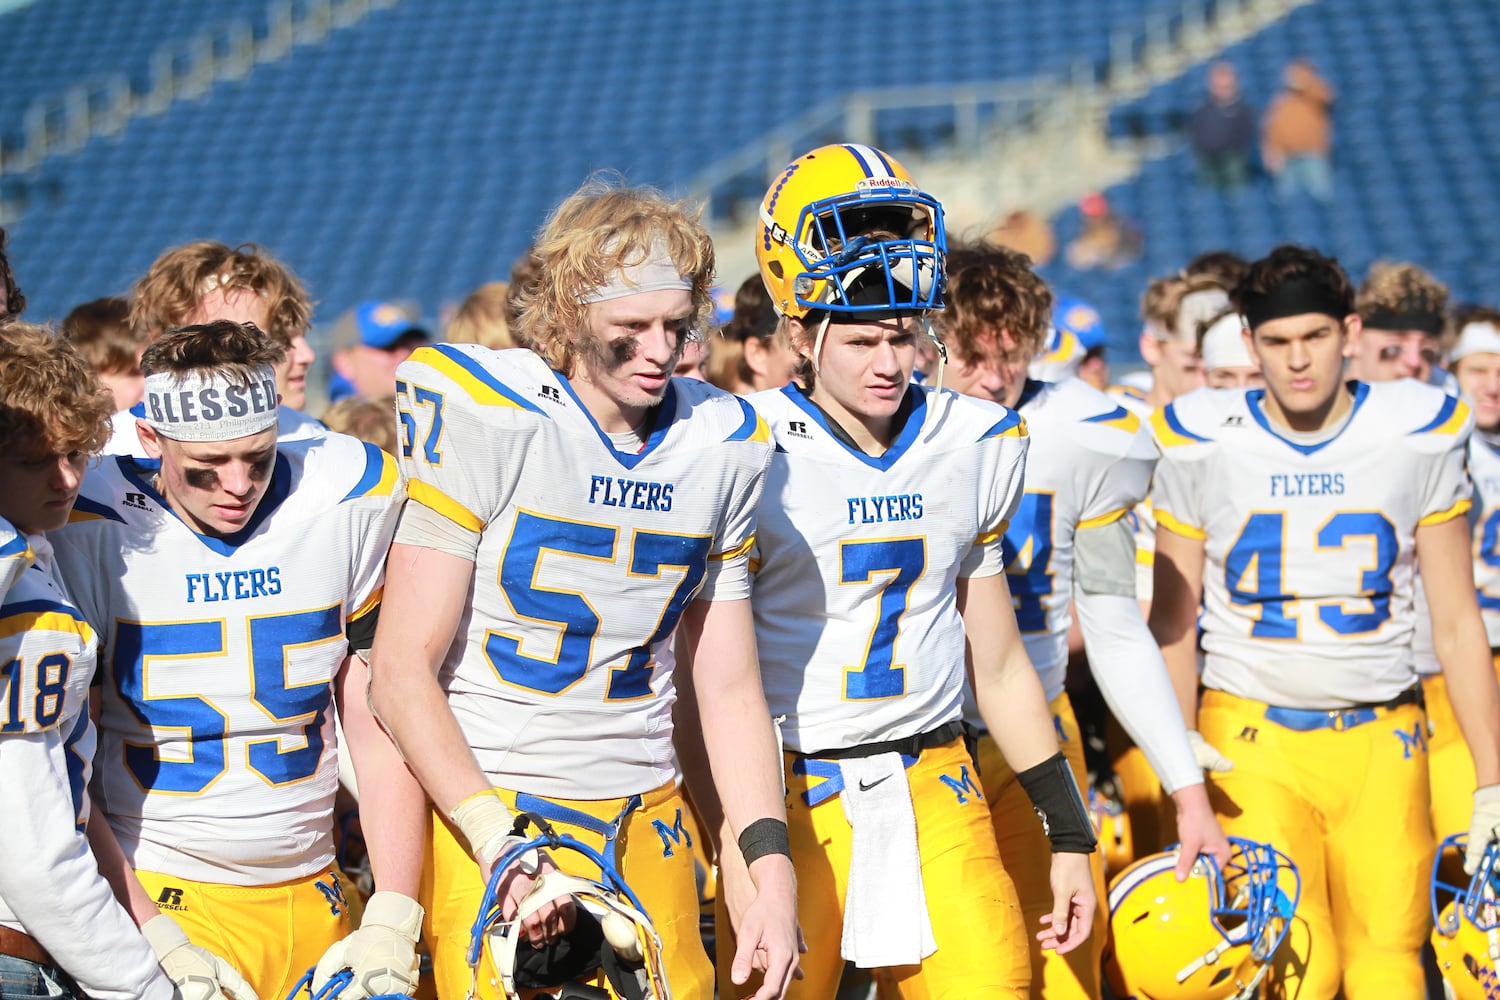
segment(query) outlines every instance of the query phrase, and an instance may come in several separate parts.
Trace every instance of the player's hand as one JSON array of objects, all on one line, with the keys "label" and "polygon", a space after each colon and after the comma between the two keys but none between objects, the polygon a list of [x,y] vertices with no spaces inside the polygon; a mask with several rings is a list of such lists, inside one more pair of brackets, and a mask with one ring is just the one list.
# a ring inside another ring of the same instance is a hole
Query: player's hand
[{"label": "player's hand", "polygon": [[1233,849],[1213,813],[1204,785],[1198,784],[1178,790],[1172,797],[1177,808],[1177,833],[1181,847],[1175,871],[1176,880],[1181,883],[1187,879],[1200,854],[1210,854],[1221,868],[1229,861]]},{"label": "player's hand", "polygon": [[312,992],[315,996],[334,975],[347,968],[354,977],[340,995],[343,1000],[361,1000],[386,994],[414,995],[418,982],[418,963],[416,945],[420,935],[423,911],[417,902],[399,893],[382,891],[373,894],[366,905],[360,927],[329,947],[317,964],[312,983]]},{"label": "player's hand", "polygon": [[1053,913],[1041,916],[1042,929],[1036,936],[1044,949],[1054,950],[1058,954],[1065,954],[1085,942],[1090,934],[1097,901],[1089,861],[1090,855],[1078,853],[1053,853],[1052,858],[1050,880],[1054,901]]},{"label": "player's hand", "polygon": [[1233,762],[1209,742],[1196,730],[1189,729],[1186,734],[1198,766],[1204,771],[1212,773],[1223,773],[1232,770]]},{"label": "player's hand", "polygon": [[204,948],[193,944],[178,924],[168,915],[162,913],[141,926],[141,932],[153,949],[164,972],[173,982],[180,1000],[260,1000],[241,974],[223,959]]},{"label": "player's hand", "polygon": [[[730,903],[732,912],[738,908],[739,915],[733,919],[736,941],[736,950],[731,969],[731,980],[736,987],[745,984],[754,972],[762,973],[762,985],[753,995],[753,1000],[782,1000],[793,978],[801,978],[799,957],[805,948],[797,918],[796,883],[790,859],[783,855],[768,855],[756,860],[753,872],[747,872],[737,850],[723,852],[736,855],[738,872],[745,875],[744,881],[735,876],[733,890],[725,884],[725,891],[737,898],[741,906]],[[745,900],[746,881],[750,883],[751,899]]]},{"label": "player's hand", "polygon": [[1489,785],[1477,788],[1473,797],[1474,805],[1468,837],[1464,865],[1465,874],[1472,875],[1477,868],[1488,843],[1500,834],[1500,785]]},{"label": "player's hand", "polygon": [[[534,851],[512,862],[503,874],[498,890],[502,916],[507,921],[514,920],[522,904],[537,888],[542,876],[559,869],[545,852]],[[573,929],[576,922],[575,900],[571,894],[563,893],[545,904],[526,917],[521,925],[522,938],[539,947],[551,944]],[[481,869],[487,879],[492,866],[492,858],[490,863],[481,860]]]}]

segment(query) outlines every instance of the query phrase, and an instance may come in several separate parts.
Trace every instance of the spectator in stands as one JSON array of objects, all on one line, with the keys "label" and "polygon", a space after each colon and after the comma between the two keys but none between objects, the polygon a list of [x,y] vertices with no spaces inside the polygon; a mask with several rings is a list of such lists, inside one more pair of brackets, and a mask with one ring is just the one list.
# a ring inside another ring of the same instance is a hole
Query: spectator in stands
[{"label": "spectator in stands", "polygon": [[385,397],[367,399],[356,396],[346,397],[332,404],[323,414],[322,419],[330,431],[346,434],[375,445],[390,454],[395,455],[397,443],[396,421],[393,417],[396,411],[396,399],[393,393]]},{"label": "spectator in stands", "polygon": [[17,284],[9,264],[6,248],[8,237],[4,228],[0,226],[0,324],[19,317],[26,307],[26,301]]},{"label": "spectator in stands", "polygon": [[1078,270],[1104,269],[1113,270],[1126,265],[1140,256],[1142,243],[1140,230],[1117,215],[1103,194],[1091,193],[1078,204],[1083,217],[1083,230],[1067,247],[1066,258],[1069,265]]},{"label": "spectator in stands", "polygon": [[451,343],[471,343],[498,350],[516,346],[509,320],[509,300],[510,286],[508,282],[495,281],[481,285],[464,299],[446,329],[447,340]]},{"label": "spectator in stands", "polygon": [[1194,113],[1189,124],[1189,137],[1197,165],[1199,180],[1205,186],[1222,190],[1234,190],[1242,186],[1249,177],[1250,160],[1256,139],[1255,112],[1241,95],[1235,68],[1228,61],[1216,61],[1209,67],[1207,97]]},{"label": "spectator in stands", "polygon": [[139,360],[149,342],[130,322],[130,303],[124,298],[108,297],[81,304],[68,313],[60,328],[60,335],[70,342],[104,388],[112,394],[115,411],[127,410],[143,399],[145,386]]},{"label": "spectator in stands", "polygon": [[[306,406],[306,374],[316,357],[306,338],[313,305],[299,278],[281,262],[252,243],[234,247],[207,239],[172,248],[160,255],[131,290],[131,325],[151,344],[169,329],[223,320],[251,324],[268,333],[285,357],[274,365],[279,400],[278,440],[282,442],[324,435],[324,425],[300,411]],[[113,435],[104,453],[147,457],[137,432],[137,408],[116,414]]]},{"label": "spectator in stands", "polygon": [[1085,352],[1076,369],[1075,376],[1103,391],[1110,385],[1110,372],[1105,354],[1108,338],[1100,315],[1095,307],[1083,300],[1059,292],[1056,296],[1053,321],[1058,328],[1072,334],[1083,348]]},{"label": "spectator in stands", "polygon": [[1331,147],[1331,109],[1335,96],[1332,87],[1321,78],[1307,59],[1296,59],[1285,68],[1283,88],[1266,115],[1262,139],[1262,158],[1265,166],[1275,179],[1278,192],[1284,196],[1304,191],[1325,202],[1332,196]]},{"label": "spectator in stands", "polygon": [[1231,306],[1201,325],[1198,342],[1206,384],[1212,388],[1243,388],[1264,386],[1264,380],[1258,362],[1251,354],[1245,342],[1243,317]]},{"label": "spectator in stands", "polygon": [[1057,249],[1056,237],[1046,217],[1026,209],[1019,209],[1009,213],[1004,220],[992,230],[989,238],[990,242],[1018,251],[1028,256],[1036,267],[1044,267],[1055,258]]},{"label": "spectator in stands", "polygon": [[334,329],[333,375],[329,387],[329,401],[334,402],[349,396],[380,398],[395,391],[395,369],[417,348],[433,339],[413,310],[402,304],[373,300],[360,303],[355,309],[341,317]]},{"label": "spectator in stands", "polygon": [[1228,250],[1214,250],[1200,253],[1189,261],[1182,273],[1185,278],[1201,275],[1211,278],[1221,287],[1227,290],[1235,288],[1249,270],[1249,262],[1239,255]]},{"label": "spectator in stands", "polygon": [[1363,325],[1351,339],[1349,376],[1364,382],[1378,382],[1406,378],[1442,383],[1443,373],[1436,367],[1442,356],[1442,340],[1449,297],[1448,287],[1415,263],[1379,261],[1372,265],[1356,294],[1356,308]]}]

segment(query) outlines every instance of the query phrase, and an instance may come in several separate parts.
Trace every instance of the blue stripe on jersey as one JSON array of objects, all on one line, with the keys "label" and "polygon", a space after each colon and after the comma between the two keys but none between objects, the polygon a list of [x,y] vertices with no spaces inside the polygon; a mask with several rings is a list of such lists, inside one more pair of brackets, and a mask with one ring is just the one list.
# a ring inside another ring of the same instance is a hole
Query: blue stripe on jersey
[{"label": "blue stripe on jersey", "polygon": [[725,441],[738,441],[749,440],[755,433],[760,421],[757,411],[742,397],[735,397],[744,415],[744,423]]},{"label": "blue stripe on jersey", "polygon": [[1024,383],[1022,392],[1013,409],[1019,411],[1036,397],[1049,383],[1029,378]]},{"label": "blue stripe on jersey", "polygon": [[876,176],[869,160],[861,150],[868,150],[867,147],[860,146],[853,144],[844,144],[844,148],[852,155],[860,166],[865,172],[867,178],[872,178]]},{"label": "blue stripe on jersey", "polygon": [[126,519],[110,507],[92,500],[80,494],[76,499],[74,505],[74,511],[116,521],[124,524]]},{"label": "blue stripe on jersey", "polygon": [[872,456],[848,444],[841,435],[833,433],[822,410],[803,394],[803,390],[794,383],[789,383],[781,391],[828,433],[830,438],[836,442],[850,454],[865,464],[882,471],[890,469],[910,448],[918,438],[926,419],[927,391],[915,386],[908,387],[908,393],[915,395],[914,403],[907,414],[906,421],[893,442],[882,456]]},{"label": "blue stripe on jersey", "polygon": [[[1350,415],[1338,432],[1323,441],[1310,444],[1303,444],[1286,438],[1273,427],[1262,409],[1265,389],[1251,389],[1246,392],[1246,400],[1248,408],[1254,420],[1265,431],[1301,454],[1310,455],[1315,453],[1339,438],[1353,422],[1358,411],[1368,394],[1369,386],[1362,382],[1352,382],[1348,384],[1353,394],[1353,403]],[[1457,403],[1453,397],[1449,397],[1449,403]],[[1165,412],[1171,414],[1170,405]]]},{"label": "blue stripe on jersey", "polygon": [[15,538],[0,546],[0,558],[10,558],[25,555],[30,548],[24,535],[18,534]]},{"label": "blue stripe on jersey", "polygon": [[978,440],[986,440],[993,437],[1000,436],[1013,429],[1020,424],[1022,419],[1018,412],[1014,410],[1008,410],[1002,419],[982,434]]},{"label": "blue stripe on jersey", "polygon": [[0,605],[0,618],[9,618],[22,615],[53,614],[61,615],[87,625],[80,611],[70,604],[42,599],[35,599]]},{"label": "blue stripe on jersey", "polygon": [[[1212,439],[1188,431],[1181,423],[1178,417],[1174,406],[1169,405],[1162,410],[1163,418],[1170,429],[1175,433],[1190,440],[1202,443],[1209,443]],[[1252,413],[1255,409],[1252,404]]]},{"label": "blue stripe on jersey", "polygon": [[1435,430],[1449,420],[1458,406],[1458,399],[1452,395],[1445,396],[1444,401],[1437,414],[1430,422],[1409,433],[1416,434],[1425,433]]},{"label": "blue stripe on jersey", "polygon": [[462,368],[475,379],[513,403],[518,407],[538,414],[547,415],[541,408],[519,395],[470,356],[450,344],[431,345],[429,349],[437,351],[453,363]]},{"label": "blue stripe on jersey", "polygon": [[[291,469],[286,457],[278,451],[270,483],[259,504],[244,527],[234,534],[221,537],[193,532],[206,547],[220,555],[230,555],[253,536],[262,523],[284,502],[291,492]],[[126,478],[137,486],[172,516],[182,519],[155,488],[151,480],[160,469],[160,460],[120,456],[120,466]],[[184,521],[184,526],[194,530]]]},{"label": "blue stripe on jersey", "polygon": [[395,461],[377,446],[363,441],[366,455],[366,466],[361,478],[358,482],[344,498],[344,502],[364,496],[377,486],[383,479],[387,463]]},{"label": "blue stripe on jersey", "polygon": [[676,400],[675,382],[669,380],[667,390],[660,404],[648,410],[647,419],[652,428],[642,449],[635,453],[626,453],[618,451],[610,437],[601,429],[587,407],[577,395],[566,376],[558,373],[559,381],[595,430],[604,446],[625,469],[633,469],[655,450],[665,438],[675,420]]},{"label": "blue stripe on jersey", "polygon": [[143,419],[146,418],[146,412],[144,402],[142,401],[129,408],[130,414],[134,417]]},{"label": "blue stripe on jersey", "polygon": [[[1106,423],[1115,420],[1122,419],[1130,415],[1130,411],[1122,406],[1118,406],[1113,410],[1105,413],[1090,417],[1084,418],[1085,422]],[[1175,415],[1168,420],[1175,419]]]}]

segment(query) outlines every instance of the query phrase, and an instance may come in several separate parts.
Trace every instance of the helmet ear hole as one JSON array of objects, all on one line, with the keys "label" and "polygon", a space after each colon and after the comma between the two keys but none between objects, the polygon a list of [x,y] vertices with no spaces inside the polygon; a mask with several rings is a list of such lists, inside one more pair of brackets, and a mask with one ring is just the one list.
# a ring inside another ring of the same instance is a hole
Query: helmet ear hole
[{"label": "helmet ear hole", "polygon": [[767,263],[767,268],[774,277],[779,280],[784,278],[784,271],[781,262],[776,260],[772,260]]}]

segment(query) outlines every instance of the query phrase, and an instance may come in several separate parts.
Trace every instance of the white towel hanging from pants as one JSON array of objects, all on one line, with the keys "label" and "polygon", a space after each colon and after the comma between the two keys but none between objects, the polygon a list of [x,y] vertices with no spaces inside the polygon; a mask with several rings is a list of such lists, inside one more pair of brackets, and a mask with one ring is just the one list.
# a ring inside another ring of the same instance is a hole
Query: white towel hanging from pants
[{"label": "white towel hanging from pants", "polygon": [[926,902],[911,793],[901,754],[893,752],[839,761],[845,787],[840,797],[853,833],[841,946],[841,955],[861,969],[915,964],[937,950]]}]

